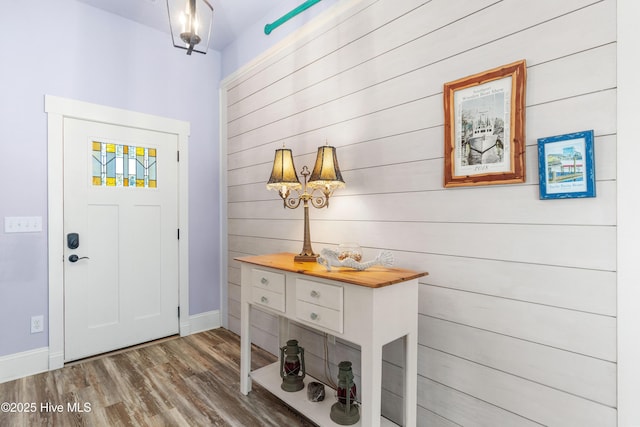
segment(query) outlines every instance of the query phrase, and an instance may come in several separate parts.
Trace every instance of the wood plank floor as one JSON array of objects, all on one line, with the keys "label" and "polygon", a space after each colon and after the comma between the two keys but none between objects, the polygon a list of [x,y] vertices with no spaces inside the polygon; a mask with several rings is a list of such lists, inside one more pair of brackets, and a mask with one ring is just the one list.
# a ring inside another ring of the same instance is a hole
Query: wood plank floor
[{"label": "wood plank floor", "polygon": [[[14,413],[0,412],[0,426],[239,426],[243,427],[262,426],[310,426],[314,425],[256,384],[248,397],[239,392],[239,337],[225,329],[217,329],[183,337],[178,337],[68,365],[61,369],[0,384],[0,402],[15,402],[15,409],[35,410],[31,412]],[[273,355],[253,347],[252,370],[277,360]]]}]

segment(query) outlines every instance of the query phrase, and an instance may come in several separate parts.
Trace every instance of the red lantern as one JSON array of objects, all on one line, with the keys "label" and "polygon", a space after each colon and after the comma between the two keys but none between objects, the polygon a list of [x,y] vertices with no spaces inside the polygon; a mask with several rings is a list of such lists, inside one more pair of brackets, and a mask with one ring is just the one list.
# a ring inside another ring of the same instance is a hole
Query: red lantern
[{"label": "red lantern", "polygon": [[359,421],[359,413],[358,406],[355,402],[357,393],[355,384],[353,380],[352,364],[348,361],[343,361],[339,363],[338,383],[337,393],[338,401],[331,406],[330,418],[336,423],[342,425],[352,425]]},{"label": "red lantern", "polygon": [[304,360],[304,349],[298,346],[298,341],[294,339],[287,341],[287,345],[280,348],[280,375],[283,381],[281,387],[284,391],[294,392],[304,388],[304,384],[303,380],[306,376]]}]

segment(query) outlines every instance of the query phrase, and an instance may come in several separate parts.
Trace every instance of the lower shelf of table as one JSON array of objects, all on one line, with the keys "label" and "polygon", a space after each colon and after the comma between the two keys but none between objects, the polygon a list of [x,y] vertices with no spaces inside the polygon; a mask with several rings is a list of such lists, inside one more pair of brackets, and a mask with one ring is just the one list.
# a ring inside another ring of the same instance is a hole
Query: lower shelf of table
[{"label": "lower shelf of table", "polygon": [[[301,390],[297,392],[288,392],[281,389],[280,364],[277,362],[251,372],[251,376],[252,380],[259,384],[268,391],[315,423],[321,426],[339,426],[339,424],[333,422],[330,417],[331,406],[336,402],[333,389],[325,384],[325,399],[320,402],[312,402],[307,399],[307,385],[314,381],[321,382],[316,379],[307,375],[304,380],[305,387]],[[387,419],[381,416],[380,427],[389,427],[398,425]],[[360,421],[352,426],[361,427]]]}]

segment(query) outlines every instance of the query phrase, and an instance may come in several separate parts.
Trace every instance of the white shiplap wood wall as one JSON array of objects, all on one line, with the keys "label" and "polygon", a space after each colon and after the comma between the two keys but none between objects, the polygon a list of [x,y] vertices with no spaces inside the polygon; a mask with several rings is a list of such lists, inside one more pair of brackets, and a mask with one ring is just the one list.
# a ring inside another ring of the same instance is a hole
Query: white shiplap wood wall
[{"label": "white shiplap wood wall", "polygon": [[[368,258],[382,249],[393,250],[398,266],[430,272],[420,283],[418,424],[425,426],[614,426],[616,422],[616,112],[616,4],[614,0],[474,0],[363,0],[333,19],[224,82],[223,91],[227,159],[228,239],[228,325],[239,332],[240,272],[234,256],[301,250],[302,210],[285,210],[277,195],[265,189],[275,149],[285,145],[293,150],[297,167],[312,166],[317,147],[326,143],[336,146],[347,189],[337,191],[328,210],[311,209],[311,235],[315,251],[347,241],[359,242]],[[527,61],[526,157],[527,171],[525,184],[443,189],[443,110],[442,89],[443,83],[522,59]],[[595,131],[597,198],[544,201],[538,199],[537,138],[590,129]],[[385,349],[384,415],[400,419],[402,349],[396,342]],[[310,373],[322,373],[323,338],[297,325],[293,330],[305,346]],[[254,343],[277,353],[277,319],[259,312],[254,321]],[[358,373],[358,348],[342,342],[330,347],[331,364],[349,357]]]}]

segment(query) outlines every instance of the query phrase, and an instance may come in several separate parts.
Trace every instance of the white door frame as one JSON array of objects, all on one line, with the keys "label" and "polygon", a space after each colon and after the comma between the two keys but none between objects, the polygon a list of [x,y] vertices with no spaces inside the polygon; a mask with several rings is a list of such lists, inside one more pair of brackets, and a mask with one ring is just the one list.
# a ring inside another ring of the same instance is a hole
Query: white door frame
[{"label": "white door frame", "polygon": [[180,335],[190,335],[189,309],[188,246],[188,138],[190,134],[190,124],[186,122],[48,95],[45,95],[45,111],[48,115],[48,255],[49,289],[49,370],[58,369],[64,365],[64,236],[63,228],[64,214],[63,184],[64,118],[72,118],[174,134],[178,135],[178,148],[180,155],[178,166],[178,215],[180,232],[179,247],[179,301],[181,314],[179,322]]},{"label": "white door frame", "polygon": [[617,403],[618,427],[640,426],[640,408],[637,403],[640,396],[640,345],[638,339],[640,320],[640,289],[637,284],[640,273],[640,265],[637,259],[637,249],[640,236],[640,225],[637,218],[640,195],[637,188],[637,161],[640,151],[637,141],[638,98],[640,94],[640,79],[638,75],[637,42],[640,32],[637,21],[640,11],[640,5],[633,1],[617,0],[617,7],[617,255]]}]

